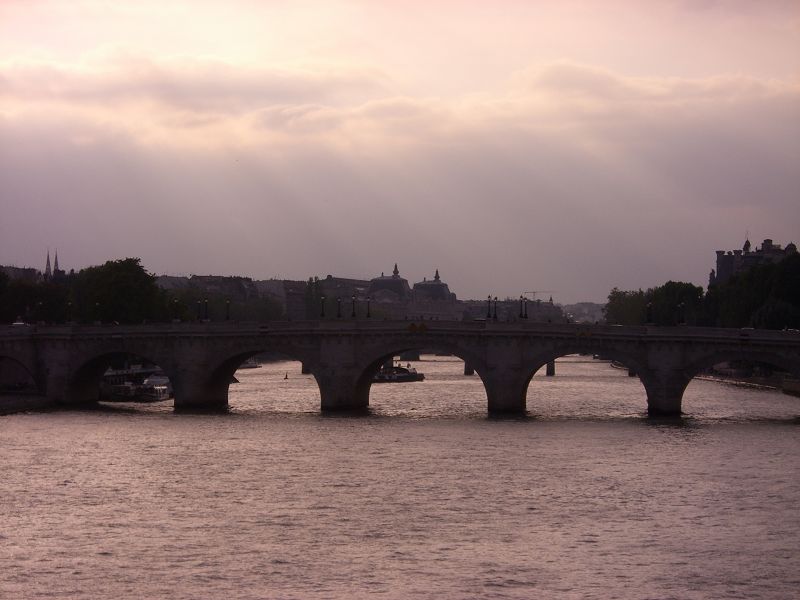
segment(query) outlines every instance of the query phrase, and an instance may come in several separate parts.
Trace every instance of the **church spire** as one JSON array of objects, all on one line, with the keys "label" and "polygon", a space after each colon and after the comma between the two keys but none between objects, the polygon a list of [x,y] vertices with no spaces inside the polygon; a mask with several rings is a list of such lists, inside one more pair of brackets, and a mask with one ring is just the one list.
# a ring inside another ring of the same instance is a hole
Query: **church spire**
[{"label": "church spire", "polygon": [[57,250],[56,248],[55,253],[53,268],[54,273],[58,271],[59,271],[59,267]]},{"label": "church spire", "polygon": [[438,267],[435,272],[435,276],[434,279],[436,281],[440,281],[440,277],[438,269]]},{"label": "church spire", "polygon": [[52,276],[51,266],[49,250],[49,249],[48,247],[47,253],[46,266],[44,276],[47,280]]},{"label": "church spire", "polygon": [[396,262],[394,266],[393,274],[395,277],[399,276],[399,270]]}]

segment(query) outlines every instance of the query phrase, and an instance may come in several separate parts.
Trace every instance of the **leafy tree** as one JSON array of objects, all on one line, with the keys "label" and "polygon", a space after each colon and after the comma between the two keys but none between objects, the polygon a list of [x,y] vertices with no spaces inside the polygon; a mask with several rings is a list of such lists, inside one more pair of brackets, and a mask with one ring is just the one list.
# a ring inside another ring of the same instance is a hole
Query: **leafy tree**
[{"label": "leafy tree", "polygon": [[138,258],[126,258],[121,260],[109,261],[102,265],[83,269],[76,277],[73,289],[73,300],[77,317],[83,321],[93,321],[97,320],[124,323],[140,323],[144,321],[165,320],[169,314],[167,295],[155,284],[155,277],[144,270]]},{"label": "leafy tree", "polygon": [[632,325],[638,325],[645,322],[646,310],[645,294],[641,289],[637,291],[623,291],[615,287],[609,292],[608,301],[604,309],[605,319],[607,324]]},{"label": "leafy tree", "polygon": [[69,293],[68,282],[61,283],[47,282],[34,282],[23,280],[6,280],[4,284],[0,283],[0,322],[11,322],[19,318],[29,322],[64,322],[68,316],[68,301]]},{"label": "leafy tree", "polygon": [[675,325],[683,323],[697,324],[702,311],[703,289],[690,283],[669,281],[663,285],[649,289],[645,295],[646,321],[657,325]]}]

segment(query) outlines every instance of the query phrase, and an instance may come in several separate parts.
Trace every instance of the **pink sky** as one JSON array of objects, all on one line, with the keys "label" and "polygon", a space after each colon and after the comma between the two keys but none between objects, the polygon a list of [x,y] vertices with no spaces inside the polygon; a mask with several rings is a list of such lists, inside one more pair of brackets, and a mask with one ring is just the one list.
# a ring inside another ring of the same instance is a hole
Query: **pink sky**
[{"label": "pink sky", "polygon": [[1,2],[0,8],[0,264],[41,265],[46,247],[58,248],[63,266],[78,268],[113,258],[136,256],[157,273],[209,273],[304,279],[312,275],[373,276],[399,262],[403,274],[416,282],[437,268],[459,296],[511,295],[532,289],[556,289],[556,301],[602,300],[611,287],[648,287],[672,279],[705,283],[717,249],[741,246],[747,230],[753,240],[800,241],[800,3],[775,1],[441,2],[36,2]]}]

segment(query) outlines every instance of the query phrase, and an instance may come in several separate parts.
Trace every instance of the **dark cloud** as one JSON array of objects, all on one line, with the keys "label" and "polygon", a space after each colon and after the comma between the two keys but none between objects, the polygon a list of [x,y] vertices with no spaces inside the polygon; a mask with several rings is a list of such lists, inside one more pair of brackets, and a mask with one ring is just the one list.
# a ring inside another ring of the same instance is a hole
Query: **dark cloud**
[{"label": "dark cloud", "polygon": [[[800,230],[797,200],[800,193],[800,97],[796,86],[741,78],[694,80],[626,78],[580,65],[558,64],[522,75],[515,88],[494,96],[448,101],[387,95],[332,101],[337,92],[301,86],[269,98],[241,86],[184,101],[191,90],[202,96],[208,83],[166,92],[157,86],[145,86],[148,92],[173,98],[163,115],[120,112],[118,119],[74,109],[73,98],[58,96],[66,85],[56,76],[48,99],[62,98],[62,106],[28,104],[26,95],[13,97],[26,106],[0,120],[0,195],[5,217],[0,224],[0,262],[31,263],[47,245],[58,246],[66,266],[81,266],[128,255],[140,256],[151,270],[174,273],[197,272],[299,278],[330,273],[366,277],[390,269],[396,260],[410,279],[420,279],[439,267],[459,296],[516,295],[529,289],[554,289],[561,300],[602,299],[612,286],[642,288],[674,278],[704,284],[716,249],[738,245],[745,231],[787,244]],[[208,117],[205,106],[241,106],[246,118]],[[225,94],[241,94],[245,99],[229,103]],[[10,89],[20,90],[18,73]],[[151,129],[162,135],[154,143]]]}]

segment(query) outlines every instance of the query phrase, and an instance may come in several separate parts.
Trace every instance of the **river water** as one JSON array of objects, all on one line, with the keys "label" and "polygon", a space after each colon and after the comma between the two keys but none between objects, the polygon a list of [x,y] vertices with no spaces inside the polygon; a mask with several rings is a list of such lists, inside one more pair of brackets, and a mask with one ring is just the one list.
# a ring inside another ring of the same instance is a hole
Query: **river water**
[{"label": "river water", "polygon": [[19,414],[0,417],[0,598],[168,598],[172,599],[341,598],[791,598],[800,590],[800,399],[770,391],[695,380],[686,391],[683,420],[659,422],[646,419],[644,390],[638,380],[599,361],[570,356],[557,362],[557,377],[536,376],[529,387],[527,419],[488,419],[480,380],[462,375],[463,364],[449,357],[424,356],[415,366],[427,375],[423,383],[373,385],[369,416],[321,416],[314,379],[300,374],[299,363],[275,363],[236,373],[241,383],[231,386],[231,414],[211,416],[173,414],[170,404],[107,405],[98,410]]}]

